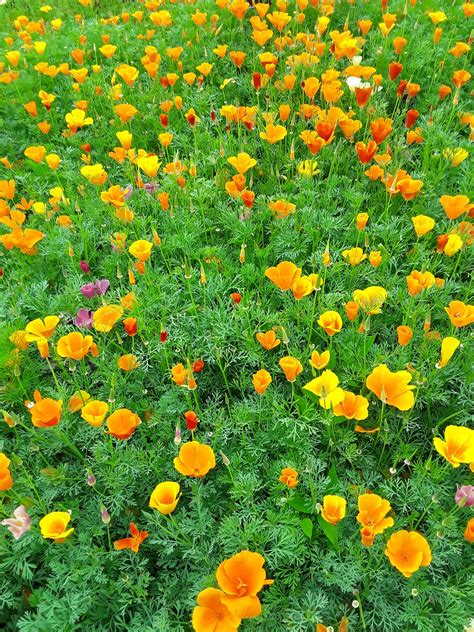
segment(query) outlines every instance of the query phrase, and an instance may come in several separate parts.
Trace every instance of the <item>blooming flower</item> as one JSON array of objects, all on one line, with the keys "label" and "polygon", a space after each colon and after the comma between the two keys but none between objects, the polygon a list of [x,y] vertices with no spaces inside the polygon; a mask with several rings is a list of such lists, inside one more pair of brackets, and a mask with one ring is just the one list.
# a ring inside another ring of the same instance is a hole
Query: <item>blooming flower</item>
[{"label": "blooming flower", "polygon": [[261,611],[261,604],[257,595],[263,586],[274,582],[266,578],[266,573],[263,567],[265,560],[260,554],[245,550],[220,563],[216,573],[216,577],[220,588],[225,594],[222,601],[234,615],[242,619],[251,618],[259,615]]},{"label": "blooming flower", "polygon": [[176,470],[185,476],[196,478],[200,478],[206,475],[216,465],[214,452],[210,446],[195,441],[191,441],[184,444],[181,448],[178,457],[174,458],[173,462]]},{"label": "blooming flower", "polygon": [[409,577],[422,566],[428,566],[432,559],[431,550],[428,542],[422,535],[415,531],[410,531],[402,530],[393,534],[388,541],[385,551],[385,554],[389,559],[392,565],[398,569],[405,577]]},{"label": "blooming flower", "polygon": [[333,525],[335,525],[345,517],[347,501],[343,498],[337,495],[326,495],[323,499],[323,505],[321,509],[321,515],[325,521]]},{"label": "blooming flower", "polygon": [[31,419],[34,426],[41,428],[55,426],[60,422],[62,411],[62,400],[55,400],[51,398],[43,398],[38,390],[35,390],[34,395],[34,402],[24,402],[31,415]]},{"label": "blooming flower", "polygon": [[264,369],[261,369],[254,374],[252,379],[253,383],[255,389],[258,394],[263,394],[266,390],[271,382],[272,382],[272,378],[269,372]]},{"label": "blooming flower", "polygon": [[339,379],[336,374],[329,370],[324,370],[319,377],[314,379],[303,387],[306,390],[320,397],[319,403],[323,408],[328,409],[344,400],[345,395],[343,389],[339,387]]},{"label": "blooming flower", "polygon": [[138,552],[140,546],[143,542],[148,536],[148,531],[139,531],[135,524],[132,521],[130,524],[130,531],[131,537],[129,537],[115,541],[114,546],[115,550],[131,549],[134,553]]},{"label": "blooming flower", "polygon": [[444,441],[438,437],[434,437],[433,442],[434,446],[438,453],[442,455],[453,467],[458,468],[460,464],[469,463],[474,463],[474,430],[461,426],[450,425],[445,428],[444,435]]},{"label": "blooming flower", "polygon": [[158,484],[153,491],[150,498],[149,506],[157,510],[164,515],[169,515],[174,511],[178,503],[180,496],[180,485],[175,482],[166,481]]},{"label": "blooming flower", "polygon": [[137,427],[141,423],[141,419],[136,414],[125,408],[122,408],[117,410],[109,416],[106,422],[109,434],[120,440],[128,439],[133,433]]},{"label": "blooming flower", "polygon": [[329,310],[323,313],[320,317],[317,322],[324,330],[330,337],[337,333],[341,331],[342,327],[342,321],[341,317],[338,312]]},{"label": "blooming flower", "polygon": [[279,362],[280,366],[285,374],[286,379],[291,382],[295,382],[297,375],[304,369],[301,363],[298,359],[291,356],[286,356],[281,358]]},{"label": "blooming flower", "polygon": [[64,542],[67,537],[74,531],[74,528],[66,529],[71,519],[71,516],[69,512],[51,512],[42,518],[39,523],[41,534],[45,539],[51,539],[58,542]]},{"label": "blooming flower", "polygon": [[215,588],[207,588],[199,593],[197,600],[197,605],[194,609],[192,616],[192,624],[195,632],[208,632],[211,630],[214,632],[237,632],[239,626],[241,622],[241,618],[236,614],[223,602],[224,592]]},{"label": "blooming flower", "polygon": [[281,340],[277,336],[274,330],[270,330],[264,333],[260,332],[256,333],[256,338],[261,345],[264,349],[269,350],[274,348],[281,344]]},{"label": "blooming flower", "polygon": [[358,503],[359,513],[356,518],[358,522],[362,525],[361,534],[362,543],[366,546],[371,546],[376,535],[380,534],[387,528],[393,526],[394,522],[393,518],[387,518],[386,515],[391,509],[390,503],[376,494],[368,493],[359,496]]},{"label": "blooming flower", "polygon": [[297,477],[298,479],[298,472],[290,467],[282,469],[281,474],[279,478],[279,481],[284,484],[291,489],[297,486],[298,482]]},{"label": "blooming flower", "polygon": [[275,267],[270,267],[265,270],[265,276],[271,280],[280,290],[285,291],[289,290],[293,284],[301,275],[301,269],[291,262],[287,261],[283,261]]},{"label": "blooming flower", "polygon": [[408,371],[403,371],[391,372],[385,364],[376,367],[367,378],[366,385],[369,390],[375,393],[380,400],[384,403],[395,407],[402,411],[406,411],[413,407],[414,403],[414,396],[412,392],[415,386],[409,384],[412,377]]},{"label": "blooming flower", "polygon": [[19,507],[14,510],[13,518],[4,519],[1,523],[2,525],[7,526],[9,530],[12,534],[15,540],[17,540],[23,535],[30,530],[32,521],[24,505],[20,505]]}]

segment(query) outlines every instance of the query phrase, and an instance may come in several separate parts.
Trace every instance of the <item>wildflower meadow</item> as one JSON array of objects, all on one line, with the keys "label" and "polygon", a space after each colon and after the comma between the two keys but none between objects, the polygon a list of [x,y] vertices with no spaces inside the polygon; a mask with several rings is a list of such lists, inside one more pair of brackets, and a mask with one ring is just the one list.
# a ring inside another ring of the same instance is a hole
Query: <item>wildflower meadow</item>
[{"label": "wildflower meadow", "polygon": [[0,630],[28,632],[462,632],[474,630],[474,447],[472,246],[474,227],[472,35],[474,4],[466,0],[87,0],[0,0]]}]

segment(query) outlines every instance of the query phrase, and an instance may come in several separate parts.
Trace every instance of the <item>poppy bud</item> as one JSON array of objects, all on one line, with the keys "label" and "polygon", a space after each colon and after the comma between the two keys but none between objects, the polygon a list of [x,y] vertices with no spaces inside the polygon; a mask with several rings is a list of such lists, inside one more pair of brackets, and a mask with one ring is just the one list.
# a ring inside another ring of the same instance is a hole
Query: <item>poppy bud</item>
[{"label": "poppy bud", "polygon": [[259,90],[261,87],[261,80],[262,78],[261,73],[257,72],[256,72],[252,74],[253,83],[255,90]]},{"label": "poppy bud", "polygon": [[230,294],[230,297],[235,304],[239,304],[240,303],[242,299],[242,295],[240,293],[236,292]]},{"label": "poppy bud", "polygon": [[200,358],[193,363],[192,368],[193,372],[198,373],[199,373],[203,370],[204,366],[204,363],[202,359]]},{"label": "poppy bud", "polygon": [[196,415],[194,411],[188,411],[184,413],[187,428],[192,432],[196,429],[198,421],[197,415]]},{"label": "poppy bud", "polygon": [[90,268],[88,264],[85,260],[82,260],[80,263],[80,267],[83,272],[86,273],[90,272]]},{"label": "poppy bud", "polygon": [[212,110],[210,113],[211,120],[214,121],[216,120],[216,112]]},{"label": "poppy bud", "polygon": [[101,519],[104,524],[109,524],[111,519],[108,511],[105,506],[101,506]]},{"label": "poppy bud", "polygon": [[137,323],[136,319],[132,317],[127,317],[123,322],[124,327],[127,334],[132,337],[136,335],[137,333]]},{"label": "poppy bud", "polygon": [[162,126],[166,128],[168,125],[168,116],[165,114],[160,114],[160,121],[162,125]]},{"label": "poppy bud", "polygon": [[181,433],[179,425],[178,424],[175,431],[174,444],[178,446],[181,442]]},{"label": "poppy bud", "polygon": [[163,344],[164,343],[166,342],[168,338],[168,334],[167,331],[163,330],[160,333],[160,340]]}]

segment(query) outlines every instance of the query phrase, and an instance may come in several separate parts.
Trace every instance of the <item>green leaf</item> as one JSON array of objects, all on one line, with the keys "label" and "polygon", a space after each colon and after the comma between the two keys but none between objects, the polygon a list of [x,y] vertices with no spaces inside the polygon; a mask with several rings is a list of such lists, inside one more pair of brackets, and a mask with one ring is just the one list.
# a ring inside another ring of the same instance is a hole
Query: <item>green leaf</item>
[{"label": "green leaf", "polygon": [[336,526],[329,523],[323,519],[321,515],[318,515],[318,522],[323,532],[329,541],[336,550],[340,549],[339,548],[338,539],[338,529]]},{"label": "green leaf", "polygon": [[300,521],[300,526],[303,532],[309,540],[310,539],[311,539],[313,531],[313,524],[312,520],[308,518],[305,518]]},{"label": "green leaf", "polygon": [[288,500],[287,504],[298,511],[305,513],[313,513],[313,508],[311,505],[311,499],[299,495],[295,495]]},{"label": "green leaf", "polygon": [[333,464],[330,469],[328,474],[329,478],[334,486],[337,486],[339,482],[335,465]]}]

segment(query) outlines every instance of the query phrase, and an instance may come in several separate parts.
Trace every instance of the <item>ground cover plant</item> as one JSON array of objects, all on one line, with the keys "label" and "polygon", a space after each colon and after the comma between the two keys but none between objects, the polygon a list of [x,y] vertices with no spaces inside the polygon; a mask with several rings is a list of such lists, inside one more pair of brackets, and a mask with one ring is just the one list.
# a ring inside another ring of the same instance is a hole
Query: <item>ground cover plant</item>
[{"label": "ground cover plant", "polygon": [[239,630],[286,631],[461,632],[474,616],[473,544],[474,538],[474,443],[472,389],[472,176],[469,154],[474,133],[470,65],[474,3],[443,0],[273,0],[267,4],[233,0],[170,1],[8,0],[0,5],[0,364],[0,625],[3,630],[42,631],[106,630],[228,632]]}]

